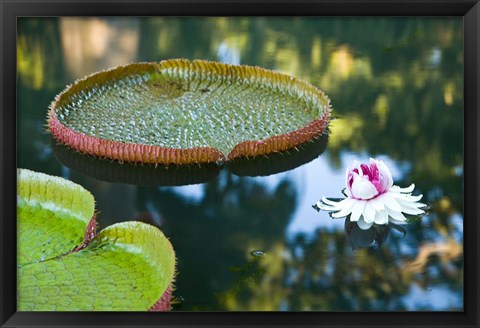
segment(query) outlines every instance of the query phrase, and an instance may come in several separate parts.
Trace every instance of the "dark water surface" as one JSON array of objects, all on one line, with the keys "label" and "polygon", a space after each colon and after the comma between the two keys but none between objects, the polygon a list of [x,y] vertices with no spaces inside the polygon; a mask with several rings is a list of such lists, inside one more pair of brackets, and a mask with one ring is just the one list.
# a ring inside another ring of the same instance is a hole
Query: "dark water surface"
[{"label": "dark water surface", "polygon": [[[463,310],[463,26],[460,18],[88,18],[20,18],[18,29],[18,166],[70,179],[91,191],[95,198],[100,227],[127,220],[142,220],[158,226],[170,238],[178,258],[174,310],[191,311],[218,310],[333,311]],[[288,159],[276,159],[274,169],[263,163],[255,163],[254,174],[282,173],[254,177],[242,176],[253,172],[246,166],[220,168],[167,170],[100,162],[69,152],[53,143],[45,127],[48,106],[57,94],[75,80],[93,72],[132,62],[179,58],[206,59],[238,64],[256,65],[294,75],[320,87],[331,99],[335,114],[329,138],[318,143],[312,155],[300,159],[299,163],[315,159],[294,169]],[[364,161],[370,157],[380,158],[391,168],[396,185],[406,187],[413,182],[431,208],[422,221],[405,226],[407,234],[394,230],[376,232],[383,245],[370,245],[375,236],[373,230],[366,233],[354,228],[347,234],[344,220],[332,220],[327,213],[318,213],[311,207],[321,196],[340,197],[345,184],[345,171],[354,159]],[[172,186],[186,182],[194,183],[184,186]]]}]

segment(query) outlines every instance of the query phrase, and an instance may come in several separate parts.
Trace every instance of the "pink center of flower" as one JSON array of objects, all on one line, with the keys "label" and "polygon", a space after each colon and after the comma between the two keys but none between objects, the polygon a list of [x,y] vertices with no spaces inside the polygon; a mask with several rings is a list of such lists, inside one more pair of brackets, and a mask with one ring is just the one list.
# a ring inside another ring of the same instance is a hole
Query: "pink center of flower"
[{"label": "pink center of flower", "polygon": [[388,190],[388,181],[386,181],[383,175],[381,175],[376,163],[372,162],[369,167],[365,164],[361,164],[362,172],[363,170],[364,175],[367,175],[369,180],[375,187],[379,193],[380,195]]},{"label": "pink center of flower", "polygon": [[[348,175],[347,182],[347,187],[351,192],[352,196],[357,199],[369,199],[370,197],[365,198],[358,194],[359,189],[357,187],[357,195],[353,191],[353,186],[355,179],[364,179],[369,181],[371,183],[363,184],[368,190],[375,188],[377,192],[373,197],[375,197],[388,191],[390,187],[389,183],[391,179],[389,179],[389,172],[382,172],[389,169],[385,168],[379,168],[375,160],[371,160],[369,165],[365,164],[360,164],[359,167],[352,169]],[[368,192],[366,193],[370,194],[373,192]],[[365,190],[362,187],[361,190]]]}]

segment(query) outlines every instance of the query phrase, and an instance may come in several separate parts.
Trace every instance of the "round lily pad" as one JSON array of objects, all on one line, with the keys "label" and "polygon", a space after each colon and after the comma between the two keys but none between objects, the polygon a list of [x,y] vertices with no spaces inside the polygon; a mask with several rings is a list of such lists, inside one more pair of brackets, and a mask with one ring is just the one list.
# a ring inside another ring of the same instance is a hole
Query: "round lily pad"
[{"label": "round lily pad", "polygon": [[330,113],[329,99],[323,92],[306,82],[288,75],[275,72],[258,67],[240,66],[200,60],[176,59],[150,63],[136,63],[97,73],[77,81],[57,96],[50,109],[48,116],[49,129],[55,138],[74,149],[84,153],[125,162],[133,162],[161,164],[181,164],[223,162],[237,158],[259,156],[291,149],[323,133],[327,126]]}]

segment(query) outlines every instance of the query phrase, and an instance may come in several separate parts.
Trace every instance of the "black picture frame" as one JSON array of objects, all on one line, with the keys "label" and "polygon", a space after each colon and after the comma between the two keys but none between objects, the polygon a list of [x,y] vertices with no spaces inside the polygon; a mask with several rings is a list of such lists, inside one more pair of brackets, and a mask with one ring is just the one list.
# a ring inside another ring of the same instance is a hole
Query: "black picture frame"
[{"label": "black picture frame", "polygon": [[[480,3],[476,0],[367,0],[282,0],[278,1],[226,0],[104,1],[57,1],[53,0],[25,1],[0,0],[1,26],[0,61],[1,69],[0,108],[1,158],[0,163],[1,253],[0,290],[1,296],[0,323],[2,327],[31,327],[35,326],[56,327],[80,326],[119,327],[157,326],[162,327],[199,326],[224,327],[271,326],[292,327],[480,327],[478,270],[480,242],[480,233],[478,221],[479,185],[478,167],[480,154],[479,143],[480,137],[479,102],[480,80],[479,68],[480,54]],[[227,312],[187,313],[179,312],[161,313],[91,312],[68,313],[16,312],[16,116],[16,18],[22,16],[166,16],[170,15],[181,16],[391,16],[464,16],[464,99],[465,103],[464,152],[465,156],[464,167],[465,216],[464,229],[465,288],[463,312],[410,312],[378,313],[306,312]]]}]

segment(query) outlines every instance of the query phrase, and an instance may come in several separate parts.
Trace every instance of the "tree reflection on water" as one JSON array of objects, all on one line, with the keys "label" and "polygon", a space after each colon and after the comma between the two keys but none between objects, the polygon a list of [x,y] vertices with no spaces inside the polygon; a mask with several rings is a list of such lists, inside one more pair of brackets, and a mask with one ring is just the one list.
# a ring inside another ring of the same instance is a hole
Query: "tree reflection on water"
[{"label": "tree reflection on water", "polygon": [[[253,250],[263,250],[267,254],[257,260],[262,263],[264,258],[268,258],[277,244],[283,240],[283,232],[290,219],[296,204],[295,190],[291,181],[284,180],[273,190],[269,191],[264,185],[250,182],[223,171],[219,178],[206,185],[202,199],[197,202],[186,202],[185,197],[170,191],[158,191],[155,196],[159,211],[166,223],[161,227],[175,245],[175,250],[178,256],[178,275],[176,281],[176,293],[186,298],[181,310],[187,306],[199,310],[224,308],[218,301],[226,287],[230,286],[238,291],[238,273],[247,274],[247,278],[256,282],[254,266],[246,269],[248,259],[258,259],[249,253]],[[240,266],[244,269],[234,270]],[[267,269],[273,269],[274,264]]]},{"label": "tree reflection on water", "polygon": [[[61,176],[67,169],[52,155],[49,135],[44,130],[45,117],[49,103],[67,84],[92,72],[132,61],[156,61],[169,58],[179,58],[220,60],[220,45],[224,60],[239,60],[241,64],[257,65],[291,74],[308,81],[324,90],[332,100],[336,119],[332,121],[327,150],[318,160],[326,161],[333,168],[341,168],[344,154],[386,155],[401,167],[401,178],[397,185],[406,186],[413,182],[431,206],[431,212],[420,222],[408,224],[406,236],[396,230],[380,232],[383,244],[371,246],[368,241],[372,236],[352,236],[352,232],[322,227],[308,234],[286,235],[286,230],[303,197],[301,184],[289,175],[283,175],[273,188],[260,178],[254,179],[235,176],[225,170],[212,182],[199,186],[202,195],[197,201],[173,188],[134,187],[96,181],[75,172],[70,173],[77,183],[86,183],[99,200],[104,217],[116,212],[106,206],[118,206],[119,196],[134,197],[135,201],[122,203],[126,215],[137,212],[137,216],[161,227],[174,245],[178,260],[175,296],[182,299],[174,308],[178,310],[318,310],[324,311],[463,310],[463,83],[463,35],[461,18],[192,18],[159,17],[148,18],[20,18],[18,33],[18,166]],[[252,250],[263,250],[264,256],[252,256]],[[435,302],[429,303],[428,293],[436,293]],[[118,191],[113,197],[107,194],[113,189]],[[112,215],[117,220],[128,219]]]}]

